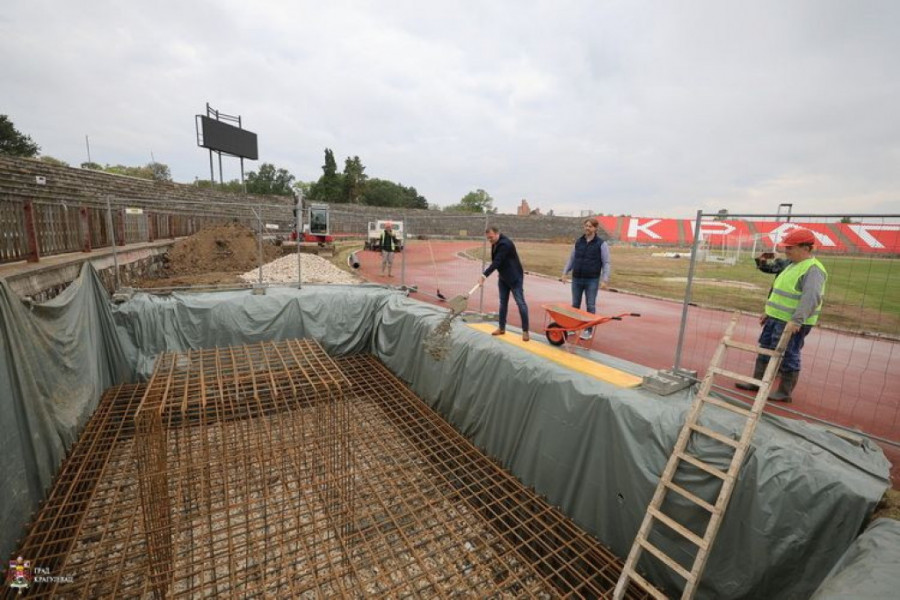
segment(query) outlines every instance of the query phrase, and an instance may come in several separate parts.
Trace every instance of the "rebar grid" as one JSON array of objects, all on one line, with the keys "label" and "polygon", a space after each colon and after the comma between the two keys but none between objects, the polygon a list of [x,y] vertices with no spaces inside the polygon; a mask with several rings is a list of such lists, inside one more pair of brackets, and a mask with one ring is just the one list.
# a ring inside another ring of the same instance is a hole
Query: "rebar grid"
[{"label": "rebar grid", "polygon": [[[375,456],[393,457],[410,455],[424,474],[419,496],[435,492],[454,507],[459,519],[469,515],[484,533],[446,542],[446,554],[451,557],[460,546],[486,550],[493,555],[479,565],[501,580],[496,588],[461,588],[480,595],[532,595],[534,588],[519,585],[528,578],[538,581],[555,597],[592,598],[608,595],[614,588],[622,568],[622,561],[563,514],[485,455],[408,389],[385,367],[371,355],[339,359],[341,367],[354,384],[358,411],[369,403],[377,409],[411,449],[401,453],[384,452],[389,448],[373,448]],[[627,598],[649,597],[640,588],[629,587]],[[454,531],[453,517],[447,518],[439,513],[433,516]],[[366,436],[356,434],[358,446],[365,446]],[[515,576],[516,569],[529,572],[526,576]],[[410,505],[410,496],[398,500]],[[375,437],[376,446],[383,444],[382,438]],[[360,451],[367,456],[373,453]]]},{"label": "rebar grid", "polygon": [[[38,566],[48,569],[53,575],[66,575],[69,571],[72,557],[77,555],[79,547],[99,542],[104,532],[91,519],[91,515],[99,513],[98,507],[118,495],[122,472],[122,458],[131,456],[123,447],[129,446],[134,433],[133,416],[146,389],[144,384],[115,386],[105,392],[97,408],[61,466],[53,485],[28,527],[28,532],[16,552],[16,556],[35,557]],[[30,597],[58,597],[58,585],[53,583],[34,585],[28,592]],[[11,598],[16,596],[11,588],[3,586],[0,597]],[[145,564],[136,561],[133,568],[143,571]],[[102,522],[112,531],[116,523]]]},{"label": "rebar grid", "polygon": [[[234,384],[238,369],[222,369],[222,356],[230,358],[239,349],[225,349],[218,353],[221,371],[204,382],[207,395],[179,396],[182,408],[167,411],[164,403],[150,400],[164,382],[188,381],[181,371],[207,372],[209,354],[193,353],[190,360],[159,361],[172,377],[159,370],[149,385],[141,411],[167,417],[166,466],[170,563],[155,568],[145,537],[146,518],[142,511],[136,443],[121,409],[124,387],[108,392],[72,453],[104,466],[103,470],[75,469],[75,478],[60,478],[18,553],[44,567],[46,556],[57,557],[52,573],[74,576],[74,583],[32,585],[29,596],[78,598],[177,597],[575,597],[592,598],[611,592],[622,564],[599,543],[482,454],[425,405],[372,356],[338,359],[338,373],[326,366],[325,374],[354,381],[347,409],[339,414],[323,413],[301,381],[300,371],[276,376],[256,370],[256,397],[214,402],[215,394]],[[332,425],[352,438],[353,454],[336,455],[337,465],[328,462],[335,449],[321,437],[321,423],[344,419]],[[53,501],[68,487],[93,487],[88,502]],[[310,399],[292,404],[268,391],[285,389],[284,380],[297,385],[295,396]],[[89,434],[104,417],[108,423],[103,443],[95,443]],[[338,479],[344,466],[352,470],[352,484],[344,489]],[[52,524],[67,518],[80,522],[75,528],[55,530]],[[272,354],[270,349],[248,354],[258,358]],[[169,385],[168,390],[202,389]],[[251,402],[257,403],[257,415],[250,414]],[[196,454],[208,462],[190,460]]]},{"label": "rebar grid", "polygon": [[[343,393],[350,383],[320,345],[312,340],[295,340],[162,355],[135,418],[139,480],[153,591],[160,597],[186,591],[193,595],[219,594],[218,556],[227,554],[228,589],[232,592],[265,575],[276,561],[282,570],[290,567],[285,547],[296,549],[294,539],[284,539],[280,545],[268,544],[271,533],[285,534],[285,525],[306,510],[289,504],[288,481],[296,487],[310,485],[322,504],[325,518],[336,531],[346,526],[353,507],[350,464],[349,404]],[[191,549],[187,565],[177,555],[180,545]],[[198,550],[198,541],[213,541],[207,552]],[[223,540],[222,553],[216,550],[216,541]],[[306,444],[296,443],[306,435]]]}]

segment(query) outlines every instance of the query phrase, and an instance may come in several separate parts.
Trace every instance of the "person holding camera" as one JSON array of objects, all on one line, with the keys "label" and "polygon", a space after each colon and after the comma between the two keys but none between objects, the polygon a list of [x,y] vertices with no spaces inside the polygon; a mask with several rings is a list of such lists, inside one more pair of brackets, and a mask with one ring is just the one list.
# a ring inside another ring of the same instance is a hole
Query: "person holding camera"
[{"label": "person holding camera", "polygon": [[[798,228],[790,232],[781,242],[787,257],[773,284],[760,323],[763,328],[759,338],[759,346],[768,349],[775,349],[783,331],[791,335],[783,356],[780,368],[780,380],[777,390],[769,394],[768,400],[790,402],[801,371],[801,353],[806,337],[817,322],[821,311],[827,278],[827,270],[813,255],[816,239],[812,231]],[[757,355],[753,378],[762,379],[769,360],[769,356]],[[737,382],[736,387],[744,390],[757,391],[760,387],[751,383]]]}]

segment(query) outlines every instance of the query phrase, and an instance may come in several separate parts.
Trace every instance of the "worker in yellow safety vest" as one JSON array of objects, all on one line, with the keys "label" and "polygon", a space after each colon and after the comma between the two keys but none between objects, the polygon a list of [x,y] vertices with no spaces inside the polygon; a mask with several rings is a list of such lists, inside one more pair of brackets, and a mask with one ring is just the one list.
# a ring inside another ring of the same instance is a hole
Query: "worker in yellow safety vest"
[{"label": "worker in yellow safety vest", "polygon": [[[790,232],[780,243],[790,264],[777,275],[770,293],[760,322],[763,327],[759,340],[760,347],[774,350],[784,330],[792,334],[784,354],[780,368],[780,380],[777,389],[768,396],[769,401],[791,402],[793,391],[798,381],[801,368],[801,353],[806,337],[817,322],[821,311],[827,277],[826,268],[812,255],[817,240],[811,230],[797,228]],[[753,378],[762,379],[769,360],[769,356],[757,355]],[[757,391],[759,386],[750,383],[738,382],[735,387],[746,390]]]},{"label": "worker in yellow safety vest", "polygon": [[393,261],[394,253],[400,250],[400,242],[396,234],[393,232],[392,223],[389,222],[385,224],[380,237],[380,246],[382,254],[381,275],[384,276],[386,268],[388,277],[394,277],[391,273]]}]

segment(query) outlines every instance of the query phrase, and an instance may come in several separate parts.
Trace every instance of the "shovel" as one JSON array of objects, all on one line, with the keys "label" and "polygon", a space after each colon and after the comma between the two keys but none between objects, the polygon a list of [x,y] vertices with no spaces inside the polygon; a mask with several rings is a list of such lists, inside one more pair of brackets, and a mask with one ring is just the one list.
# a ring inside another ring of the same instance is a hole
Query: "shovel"
[{"label": "shovel", "polygon": [[458,315],[467,309],[467,299],[483,284],[479,282],[467,293],[462,295],[458,295],[452,298],[448,302],[448,306],[450,307],[452,315]]}]

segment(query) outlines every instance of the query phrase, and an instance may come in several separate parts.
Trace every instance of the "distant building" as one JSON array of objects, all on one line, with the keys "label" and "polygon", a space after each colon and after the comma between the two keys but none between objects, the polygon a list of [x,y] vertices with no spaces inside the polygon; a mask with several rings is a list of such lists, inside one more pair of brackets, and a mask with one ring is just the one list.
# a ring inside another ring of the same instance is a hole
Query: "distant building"
[{"label": "distant building", "polygon": [[522,199],[520,205],[517,210],[517,216],[528,216],[531,214],[531,210],[529,204],[526,199]]}]

